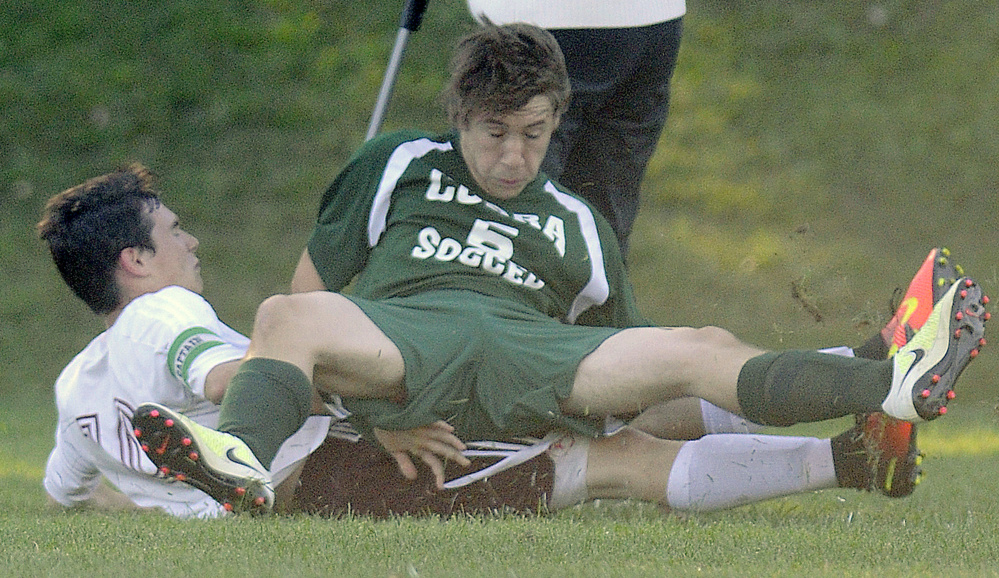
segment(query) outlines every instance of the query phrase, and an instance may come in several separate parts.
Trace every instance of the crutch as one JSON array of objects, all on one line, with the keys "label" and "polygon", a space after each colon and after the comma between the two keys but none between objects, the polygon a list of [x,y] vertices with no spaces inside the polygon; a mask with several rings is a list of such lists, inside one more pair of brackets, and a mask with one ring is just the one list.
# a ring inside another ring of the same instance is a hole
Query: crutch
[{"label": "crutch", "polygon": [[429,0],[406,0],[406,4],[402,12],[400,24],[395,43],[369,125],[365,141],[369,140],[377,135],[385,113],[405,50],[409,34],[418,30],[422,22],[423,15]]}]

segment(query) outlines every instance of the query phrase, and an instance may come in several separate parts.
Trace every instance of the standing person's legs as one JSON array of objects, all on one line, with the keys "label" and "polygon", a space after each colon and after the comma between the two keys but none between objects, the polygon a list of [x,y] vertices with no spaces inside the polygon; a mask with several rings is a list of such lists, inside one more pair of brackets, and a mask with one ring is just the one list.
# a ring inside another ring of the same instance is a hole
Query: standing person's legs
[{"label": "standing person's legs", "polygon": [[649,160],[654,152],[667,118],[672,74],[675,68],[682,32],[682,19],[644,27],[611,29],[552,30],[564,52],[573,92],[573,100],[552,140],[543,170],[589,201],[605,216],[615,231],[624,255],[627,251],[627,243],[640,203],[640,187]]}]

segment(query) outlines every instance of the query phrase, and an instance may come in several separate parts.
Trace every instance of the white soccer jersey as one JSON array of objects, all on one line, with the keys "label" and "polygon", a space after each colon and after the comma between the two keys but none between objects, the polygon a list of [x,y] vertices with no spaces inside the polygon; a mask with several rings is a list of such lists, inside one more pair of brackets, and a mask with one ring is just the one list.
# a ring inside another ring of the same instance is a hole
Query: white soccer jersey
[{"label": "white soccer jersey", "polygon": [[[43,487],[57,501],[67,507],[90,498],[102,476],[139,506],[160,508],[177,517],[214,517],[224,512],[221,506],[206,494],[186,484],[157,476],[156,468],[142,451],[132,431],[131,418],[134,408],[144,402],[156,402],[184,414],[205,426],[216,427],[219,408],[204,397],[204,381],[212,367],[244,356],[249,340],[220,321],[211,305],[199,295],[179,287],[169,287],[133,300],[109,329],[95,338],[60,374],[55,387],[58,421],[55,446],[48,460]],[[329,428],[329,417],[314,417],[283,445],[272,466],[275,484],[284,479],[295,463],[309,455],[324,439]]]}]

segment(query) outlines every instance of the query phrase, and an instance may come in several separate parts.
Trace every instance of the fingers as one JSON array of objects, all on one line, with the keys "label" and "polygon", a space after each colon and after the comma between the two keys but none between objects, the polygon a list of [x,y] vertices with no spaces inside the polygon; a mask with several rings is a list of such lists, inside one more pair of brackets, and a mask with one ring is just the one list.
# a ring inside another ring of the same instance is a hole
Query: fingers
[{"label": "fingers", "polygon": [[[434,456],[434,459],[442,459],[455,462],[464,467],[470,466],[470,460],[461,453],[461,450],[450,444],[437,441],[426,441],[422,446],[418,454],[422,459],[425,454]],[[461,443],[463,450],[465,446]]]},{"label": "fingers", "polygon": [[424,445],[428,449],[439,455],[457,462],[463,466],[469,466],[470,462],[461,452],[467,449],[466,445],[457,437],[452,433],[454,430],[453,426],[444,421],[439,421],[425,427],[425,432],[428,436]]},{"label": "fingers", "polygon": [[428,439],[433,440],[447,444],[454,448],[459,452],[465,450],[466,446],[457,436],[453,435],[454,427],[444,421],[439,421],[427,426],[423,426],[420,430],[426,435]]},{"label": "fingers", "polygon": [[408,480],[417,480],[417,470],[414,464],[406,452],[392,452],[391,455],[395,460],[401,474]]},{"label": "fingers", "polygon": [[444,465],[436,455],[424,452],[420,454],[421,460],[428,466],[429,466],[434,476],[437,489],[443,489],[444,479]]},{"label": "fingers", "polygon": [[438,489],[443,488],[445,463],[449,461],[464,467],[471,466],[471,461],[461,453],[467,446],[453,434],[454,428],[444,420],[410,430],[391,431],[375,428],[374,432],[377,439],[395,460],[400,472],[406,479],[415,480],[419,474],[410,456],[417,457],[430,468],[434,476]]},{"label": "fingers", "polygon": [[450,433],[454,431],[454,427],[447,422],[443,420],[438,421],[425,427],[440,429]]}]

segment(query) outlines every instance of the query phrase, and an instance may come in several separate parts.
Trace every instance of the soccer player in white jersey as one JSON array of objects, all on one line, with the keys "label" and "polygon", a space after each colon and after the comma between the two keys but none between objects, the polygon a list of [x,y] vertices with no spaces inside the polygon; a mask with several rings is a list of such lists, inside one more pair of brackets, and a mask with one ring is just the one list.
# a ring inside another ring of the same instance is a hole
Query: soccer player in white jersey
[{"label": "soccer player in white jersey", "polygon": [[[985,298],[979,285],[966,277],[948,285],[923,326],[891,359],[857,359],[813,350],[763,351],[718,328],[657,328],[638,311],[611,226],[586,203],[538,170],[570,94],[563,57],[552,35],[532,25],[486,25],[459,41],[443,100],[454,130],[441,136],[411,130],[371,139],[349,162],[323,196],[319,216],[292,283],[298,294],[271,297],[259,307],[247,359],[229,383],[217,431],[206,429],[153,403],[136,409],[146,444],[165,451],[148,455],[173,471],[209,479],[240,469],[212,446],[250,453],[269,466],[284,439],[299,428],[316,392],[340,397],[360,429],[406,430],[446,419],[463,440],[518,436],[560,429],[574,432],[570,462],[586,496],[645,498],[679,510],[712,509],[845,483],[838,458],[860,454],[864,470],[873,451],[838,451],[831,441],[778,436],[709,436],[684,444],[658,439],[632,428],[604,436],[604,418],[628,416],[676,399],[695,396],[762,425],[781,426],[879,412],[910,422],[934,419],[945,412],[958,376],[984,343]],[[189,460],[181,442],[192,439],[215,458]],[[231,485],[222,480],[212,490],[225,497]],[[266,484],[266,470],[260,465],[257,479]]]},{"label": "soccer player in white jersey", "polygon": [[[130,424],[134,409],[140,402],[155,400],[207,426],[215,426],[226,385],[245,352],[249,340],[220,321],[211,306],[200,296],[202,286],[197,239],[182,229],[175,214],[158,200],[149,171],[138,164],[88,181],[51,198],[38,228],[67,284],[103,321],[106,327],[60,374],[55,389],[58,417],[55,446],[46,465],[44,486],[52,502],[68,507],[88,505],[104,508],[157,508],[179,517],[208,517],[220,515],[226,507],[194,487],[163,475],[144,454]],[[308,421],[283,447],[270,472],[278,484],[325,439],[330,417],[317,417]]]}]

